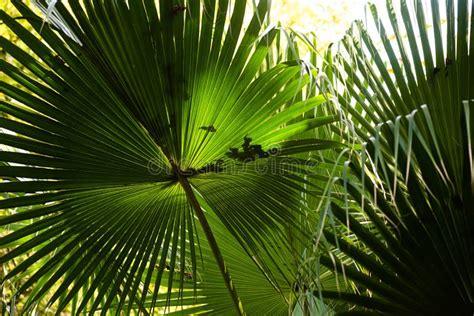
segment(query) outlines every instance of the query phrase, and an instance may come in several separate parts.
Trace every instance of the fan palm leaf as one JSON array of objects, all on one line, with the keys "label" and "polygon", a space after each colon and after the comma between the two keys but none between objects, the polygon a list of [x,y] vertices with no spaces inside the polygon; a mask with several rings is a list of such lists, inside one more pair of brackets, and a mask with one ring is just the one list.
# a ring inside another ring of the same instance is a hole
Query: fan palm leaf
[{"label": "fan palm leaf", "polygon": [[[30,55],[4,38],[0,39],[1,47],[26,68],[27,73],[1,59],[0,69],[18,85],[2,84],[0,91],[15,101],[2,101],[1,110],[9,116],[0,120],[0,141],[7,149],[0,152],[2,181],[0,191],[14,195],[0,201],[0,207],[11,211],[0,222],[10,233],[0,239],[0,244],[10,250],[0,260],[5,263],[26,254],[27,258],[4,277],[3,283],[26,277],[16,295],[30,291],[24,311],[32,310],[43,300],[58,313],[66,309],[101,313],[137,310],[145,314],[170,305],[193,305],[198,303],[199,288],[218,271],[220,294],[225,286],[230,295],[206,304],[205,311],[245,313],[247,307],[262,299],[235,284],[230,273],[235,271],[240,282],[246,270],[238,267],[239,259],[254,266],[249,270],[266,271],[254,282],[281,296],[283,285],[288,288],[293,268],[280,269],[278,256],[292,248],[286,237],[286,228],[293,226],[304,209],[299,196],[304,180],[288,167],[304,163],[300,160],[282,161],[283,157],[304,151],[339,147],[337,142],[309,139],[290,140],[290,136],[335,122],[336,116],[313,117],[289,124],[290,120],[325,102],[325,97],[308,94],[301,101],[294,98],[312,79],[298,62],[282,63],[259,74],[276,32],[275,28],[262,31],[269,1],[260,1],[249,23],[245,27],[246,2],[188,0],[184,2],[90,1],[49,4],[39,0],[39,5],[50,15],[47,24],[20,1],[11,1],[37,33],[31,32],[1,10],[0,19],[33,51]],[[278,173],[261,172],[258,166],[273,167]],[[207,298],[218,293],[209,282]],[[287,304],[262,305],[269,311]],[[280,249],[268,250],[272,244],[279,245]],[[268,295],[268,301],[273,302],[276,296]],[[225,263],[228,256],[232,271]]]},{"label": "fan palm leaf", "polygon": [[[339,100],[355,129],[346,137],[356,142],[361,142],[362,151],[346,155],[348,171],[335,181],[337,192],[344,192],[328,203],[326,211],[334,218],[334,222],[324,228],[323,236],[335,255],[320,254],[321,264],[353,281],[357,291],[322,291],[325,298],[353,303],[354,312],[368,311],[394,315],[415,315],[472,314],[474,307],[474,250],[472,246],[474,221],[473,202],[472,123],[472,52],[474,23],[469,15],[474,7],[474,2],[460,0],[432,1],[429,5],[420,0],[411,3],[387,1],[383,14],[389,19],[382,21],[375,6],[369,5],[377,35],[371,35],[362,22],[358,22],[345,38],[333,64],[327,63],[327,71],[336,75],[346,90],[339,95]],[[441,10],[445,10],[446,23],[443,23]],[[393,31],[393,41],[389,36]]]}]

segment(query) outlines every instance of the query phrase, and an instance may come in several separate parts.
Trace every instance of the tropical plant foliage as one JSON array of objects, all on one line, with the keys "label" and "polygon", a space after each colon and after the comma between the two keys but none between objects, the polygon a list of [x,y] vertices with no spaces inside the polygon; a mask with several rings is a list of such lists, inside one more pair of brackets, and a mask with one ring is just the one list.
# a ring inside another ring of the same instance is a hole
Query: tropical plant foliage
[{"label": "tropical plant foliage", "polygon": [[[18,38],[7,26],[0,22],[0,36],[2,36],[11,42],[21,47],[23,50],[31,52],[25,44],[21,42]],[[19,22],[27,28],[31,29],[28,23],[20,19],[19,15],[16,9],[13,4],[8,1],[0,8],[2,9],[11,16],[16,17]],[[20,64],[14,62],[16,61],[4,51],[2,46],[0,49],[0,58],[6,60],[10,63],[12,63],[16,66],[25,70],[25,68]],[[0,75],[0,81],[4,82],[8,82],[12,84],[16,83],[8,77],[2,72]],[[0,99],[9,98],[2,93],[0,93]],[[29,1],[25,1],[25,4],[32,6]]]},{"label": "tropical plant foliage", "polygon": [[[26,297],[19,310],[26,314],[34,312],[124,314],[180,313],[314,315],[351,312],[399,315],[470,314],[474,313],[474,198],[472,82],[474,37],[473,0],[387,2],[387,23],[381,20],[374,5],[370,7],[379,38],[369,33],[362,22],[357,22],[341,43],[341,49],[330,48],[321,59],[312,39],[303,34],[288,34],[268,25],[269,1],[261,0],[249,11],[246,1],[217,0],[155,1],[92,0],[38,3],[49,19],[47,23],[20,0],[13,3],[31,29],[1,10],[0,19],[29,49],[1,36],[0,46],[16,63],[0,60],[0,69],[13,83],[1,82],[0,91],[12,100],[1,101],[0,168],[3,216],[0,220],[4,288],[13,289],[3,312],[14,313],[17,298]],[[299,46],[312,50],[309,64],[300,61]]]},{"label": "tropical plant foliage", "polygon": [[[282,285],[288,287],[294,269],[283,268],[280,257],[292,249],[286,235],[286,227],[297,226],[304,207],[299,200],[303,180],[289,170],[289,165],[302,162],[283,159],[288,154],[335,147],[335,142],[313,139],[289,140],[290,136],[336,121],[336,116],[313,117],[290,124],[284,124],[324,102],[324,97],[308,95],[300,102],[295,97],[311,80],[299,63],[282,63],[259,74],[276,30],[262,30],[268,7],[267,1],[261,1],[248,25],[243,29],[246,3],[188,1],[185,6],[164,0],[155,5],[149,2],[99,1],[70,2],[68,9],[59,2],[54,8],[43,6],[50,14],[53,24],[48,26],[23,3],[14,0],[15,6],[41,36],[37,37],[2,11],[1,20],[40,57],[39,61],[7,40],[1,39],[2,48],[34,74],[28,75],[2,60],[2,70],[21,85],[22,89],[4,83],[1,90],[17,102],[2,102],[2,110],[11,117],[0,120],[2,128],[14,132],[1,134],[1,143],[13,149],[1,152],[2,192],[18,194],[0,201],[1,207],[14,210],[0,221],[12,230],[0,243],[11,250],[0,260],[6,263],[28,252],[28,257],[5,275],[4,282],[27,276],[17,293],[30,292],[23,311],[33,310],[42,298],[58,312],[70,306],[73,312],[115,309],[125,311],[137,308],[144,313],[152,313],[154,308],[173,304],[200,305],[198,300],[184,300],[185,288],[193,290],[193,297],[204,296],[209,299],[199,309],[208,311],[237,310],[241,313],[267,288],[271,290],[270,301],[282,294]],[[265,271],[249,281],[255,284],[254,291],[239,290],[239,280],[247,279],[252,270]],[[286,304],[261,304],[262,311],[286,308]],[[273,174],[258,172],[265,167],[273,169]],[[222,275],[212,273],[214,263]],[[221,297],[228,287],[229,299]],[[215,289],[213,277],[220,281]]]},{"label": "tropical plant foliage", "polygon": [[[474,3],[469,1],[432,1],[429,7],[422,1],[415,1],[411,4],[403,1],[396,6],[389,0],[387,6],[388,23],[381,21],[375,6],[369,6],[380,38],[369,36],[367,29],[359,22],[343,41],[344,49],[336,57],[336,62],[328,67],[344,84],[347,94],[340,97],[339,101],[354,124],[355,142],[362,141],[363,151],[347,158],[347,176],[337,181],[345,195],[343,204],[332,203],[327,209],[338,221],[325,231],[326,240],[353,262],[342,266],[323,256],[320,263],[355,281],[359,290],[355,293],[338,293],[326,292],[326,297],[336,298],[385,313],[400,315],[417,314],[426,315],[445,314],[468,315],[474,310],[474,229],[474,191],[472,149],[474,115],[472,109],[474,24],[471,15]],[[443,24],[441,17],[443,8],[448,21]],[[390,41],[387,34],[394,32],[395,40]],[[382,49],[377,49],[376,43],[381,43]],[[428,25],[433,25],[430,35]]]}]

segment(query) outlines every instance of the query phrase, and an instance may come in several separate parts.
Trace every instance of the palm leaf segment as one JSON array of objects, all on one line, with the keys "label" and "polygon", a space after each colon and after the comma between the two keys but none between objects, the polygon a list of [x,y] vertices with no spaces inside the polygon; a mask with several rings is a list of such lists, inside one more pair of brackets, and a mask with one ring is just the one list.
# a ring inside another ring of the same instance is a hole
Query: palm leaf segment
[{"label": "palm leaf segment", "polygon": [[[350,302],[365,311],[370,310],[393,315],[470,314],[474,311],[474,250],[472,246],[474,221],[473,202],[473,122],[472,101],[474,26],[472,15],[474,2],[461,0],[431,1],[431,6],[422,1],[408,2],[387,0],[385,13],[389,19],[385,24],[381,21],[375,6],[369,6],[378,35],[372,37],[362,23],[343,40],[343,52],[337,56],[337,67],[331,70],[343,81],[353,99],[339,98],[352,119],[357,136],[363,143],[363,152],[349,158],[348,165],[352,171],[337,181],[344,195],[341,203],[334,203],[328,207],[338,222],[325,230],[326,239],[342,260],[333,261],[327,256],[322,256],[321,263],[337,272],[342,272],[358,286],[358,292],[324,292],[325,297]],[[394,41],[389,41],[389,34],[394,31]],[[443,9],[446,22],[442,23]]]},{"label": "palm leaf segment", "polygon": [[[262,288],[279,288],[274,271],[291,278],[290,268],[275,270],[277,248],[288,249],[283,227],[292,224],[302,207],[297,197],[300,187],[288,172],[279,175],[265,176],[246,166],[265,162],[240,163],[258,155],[266,157],[271,148],[278,145],[280,155],[316,148],[329,148],[335,144],[308,140],[283,142],[290,135],[333,122],[333,117],[313,118],[286,125],[289,120],[324,102],[323,97],[313,97],[288,107],[294,97],[310,80],[297,63],[281,64],[260,74],[262,64],[276,31],[270,30],[260,36],[268,5],[267,1],[261,1],[243,32],[246,2],[189,0],[185,2],[161,1],[156,5],[149,1],[88,1],[69,1],[67,8],[58,2],[54,9],[55,27],[47,25],[20,1],[12,1],[23,16],[41,36],[41,40],[4,12],[0,12],[1,20],[33,50],[34,57],[2,38],[0,43],[5,50],[28,69],[28,74],[1,60],[1,70],[19,84],[14,86],[2,82],[1,91],[15,101],[1,103],[1,110],[9,116],[0,120],[0,126],[14,133],[0,133],[1,143],[10,149],[0,152],[0,174],[6,181],[0,183],[0,190],[11,195],[0,201],[1,209],[13,208],[12,215],[1,218],[0,223],[13,231],[0,239],[1,246],[11,249],[0,261],[7,262],[27,253],[28,257],[5,276],[4,282],[27,275],[18,293],[30,291],[26,310],[44,299],[59,312],[69,307],[76,311],[139,310],[146,314],[157,307],[180,303],[193,305],[182,297],[190,278],[194,288],[207,274],[199,266],[199,252],[195,244],[202,243],[201,256],[214,258],[215,268],[223,274],[232,301],[241,314],[255,293],[245,292],[239,297],[222,255],[234,256],[235,271],[245,272],[237,267],[239,259],[256,262],[266,277],[258,279]],[[209,311],[229,311],[221,297],[203,309]],[[219,238],[235,246],[218,249]],[[159,294],[161,288],[167,289],[167,295]],[[281,305],[264,305],[271,310]],[[279,246],[269,251],[269,243]],[[277,162],[277,169],[286,169]],[[176,295],[171,289],[181,289]]]}]

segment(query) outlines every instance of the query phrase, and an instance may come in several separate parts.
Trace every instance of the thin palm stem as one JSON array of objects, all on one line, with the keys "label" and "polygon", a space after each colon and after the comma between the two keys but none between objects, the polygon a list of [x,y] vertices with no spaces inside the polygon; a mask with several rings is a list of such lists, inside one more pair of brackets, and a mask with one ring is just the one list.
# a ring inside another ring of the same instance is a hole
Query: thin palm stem
[{"label": "thin palm stem", "polygon": [[241,301],[233,282],[228,269],[227,268],[223,257],[216,240],[211,228],[189,182],[186,177],[183,177],[178,167],[173,162],[172,164],[174,170],[178,177],[179,182],[182,186],[190,203],[194,209],[203,230],[206,236],[207,240],[221,272],[229,292],[235,305],[237,312],[241,315],[246,315]]}]

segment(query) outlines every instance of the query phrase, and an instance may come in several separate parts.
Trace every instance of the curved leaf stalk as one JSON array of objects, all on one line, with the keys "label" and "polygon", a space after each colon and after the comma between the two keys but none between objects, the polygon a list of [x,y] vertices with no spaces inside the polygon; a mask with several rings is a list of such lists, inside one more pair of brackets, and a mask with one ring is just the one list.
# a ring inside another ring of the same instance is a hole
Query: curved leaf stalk
[{"label": "curved leaf stalk", "polygon": [[237,312],[241,315],[246,315],[242,303],[234,285],[229,271],[226,266],[224,259],[211,228],[189,182],[186,177],[183,177],[178,167],[173,162],[172,164],[173,168],[178,177],[179,182],[182,186],[190,203],[194,209],[210,247],[224,279],[227,288],[235,305]]}]

